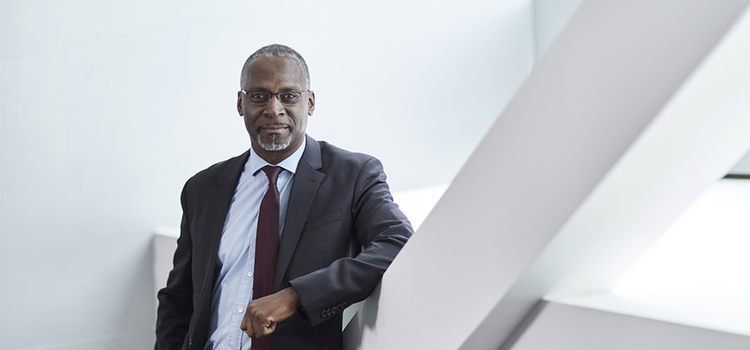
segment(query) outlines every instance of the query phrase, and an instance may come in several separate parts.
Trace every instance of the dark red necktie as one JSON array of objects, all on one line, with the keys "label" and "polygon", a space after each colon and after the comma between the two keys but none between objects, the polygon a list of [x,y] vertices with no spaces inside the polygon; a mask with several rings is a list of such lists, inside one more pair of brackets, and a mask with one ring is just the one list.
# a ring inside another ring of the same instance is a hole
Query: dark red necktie
[{"label": "dark red necktie", "polygon": [[[280,196],[276,184],[277,180],[282,168],[268,165],[262,168],[269,180],[269,187],[262,200],[259,211],[256,243],[253,294],[253,300],[272,294],[279,248],[279,210]],[[252,338],[252,350],[273,350],[273,343],[272,334],[260,339]]]}]

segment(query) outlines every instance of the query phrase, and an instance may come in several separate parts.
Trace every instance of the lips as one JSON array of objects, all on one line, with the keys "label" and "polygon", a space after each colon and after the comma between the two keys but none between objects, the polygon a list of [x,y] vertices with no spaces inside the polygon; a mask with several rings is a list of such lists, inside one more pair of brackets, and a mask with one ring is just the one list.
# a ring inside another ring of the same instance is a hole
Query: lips
[{"label": "lips", "polygon": [[261,126],[259,129],[265,132],[270,133],[279,133],[285,131],[289,129],[289,126],[281,124],[271,124],[273,125],[269,125]]}]

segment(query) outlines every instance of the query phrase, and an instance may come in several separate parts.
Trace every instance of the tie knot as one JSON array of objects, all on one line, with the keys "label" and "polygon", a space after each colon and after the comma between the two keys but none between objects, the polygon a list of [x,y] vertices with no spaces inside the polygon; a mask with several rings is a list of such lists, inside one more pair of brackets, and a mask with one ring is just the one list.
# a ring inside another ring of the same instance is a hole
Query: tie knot
[{"label": "tie knot", "polygon": [[277,181],[279,175],[282,169],[281,167],[268,165],[262,168],[262,169],[266,174],[270,183],[275,185]]}]

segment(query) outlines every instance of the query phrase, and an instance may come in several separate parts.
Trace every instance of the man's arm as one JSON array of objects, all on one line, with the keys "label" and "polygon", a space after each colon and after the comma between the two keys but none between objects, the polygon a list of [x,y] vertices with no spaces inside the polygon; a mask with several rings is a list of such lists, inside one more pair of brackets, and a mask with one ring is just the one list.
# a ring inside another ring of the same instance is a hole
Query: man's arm
[{"label": "man's arm", "polygon": [[174,267],[168,278],[167,286],[158,292],[158,298],[159,302],[157,316],[155,350],[169,350],[181,348],[188,331],[190,319],[193,311],[192,300],[193,287],[192,282],[192,243],[188,219],[186,200],[187,183],[182,191],[181,200],[183,215],[181,225],[181,232],[174,258]]},{"label": "man's arm", "polygon": [[314,326],[341,312],[350,305],[368,297],[380,281],[384,272],[411,235],[413,231],[410,223],[393,201],[381,163],[375,158],[371,157],[362,164],[355,181],[351,211],[353,218],[354,233],[364,249],[355,257],[340,258],[327,267],[293,279],[289,282],[296,292],[309,322]]},{"label": "man's arm", "polygon": [[370,158],[360,169],[355,185],[351,210],[354,215],[354,224],[358,242],[365,248],[356,258],[340,258],[327,267],[290,281],[291,286],[276,293],[250,302],[246,309],[241,328],[250,336],[261,338],[273,332],[277,323],[291,316],[301,305],[305,308],[309,323],[315,325],[340,312],[346,307],[369,296],[398,252],[413,232],[411,225],[392,199],[381,164],[376,158]]}]

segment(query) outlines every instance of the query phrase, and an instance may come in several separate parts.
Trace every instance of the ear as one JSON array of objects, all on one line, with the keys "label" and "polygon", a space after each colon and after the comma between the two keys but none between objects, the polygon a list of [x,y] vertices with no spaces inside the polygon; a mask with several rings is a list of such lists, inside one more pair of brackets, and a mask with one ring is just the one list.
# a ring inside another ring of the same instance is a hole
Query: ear
[{"label": "ear", "polygon": [[315,96],[314,91],[310,90],[308,96],[309,94],[308,103],[308,114],[309,116],[313,115],[315,107]]},{"label": "ear", "polygon": [[240,116],[243,116],[242,103],[242,92],[240,91],[238,91],[237,102],[237,110]]}]

